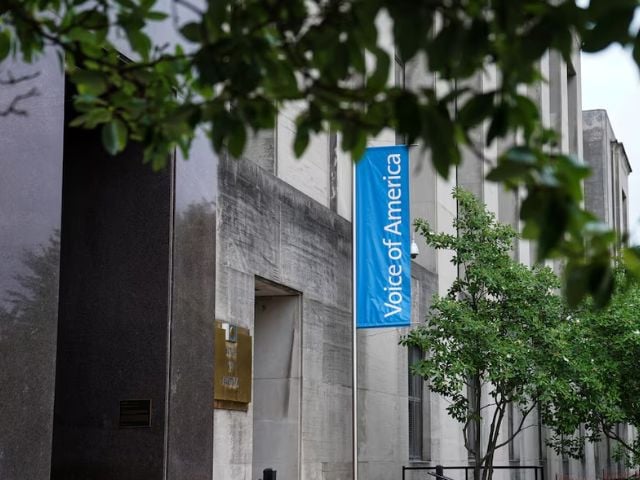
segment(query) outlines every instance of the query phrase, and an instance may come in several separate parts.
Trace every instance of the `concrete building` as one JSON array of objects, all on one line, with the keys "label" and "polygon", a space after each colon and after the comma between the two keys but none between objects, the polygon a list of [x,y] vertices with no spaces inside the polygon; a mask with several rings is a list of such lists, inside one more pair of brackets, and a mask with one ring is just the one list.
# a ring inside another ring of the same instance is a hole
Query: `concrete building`
[{"label": "concrete building", "polygon": [[[280,479],[334,480],[351,478],[351,357],[351,163],[338,148],[338,135],[317,135],[303,159],[296,160],[291,150],[296,105],[289,106],[278,118],[276,130],[257,134],[241,160],[212,154],[205,138],[197,138],[187,162],[176,156],[168,169],[156,175],[140,164],[141,152],[134,146],[116,159],[106,158],[96,134],[66,127],[71,113],[64,79],[52,54],[33,67],[13,65],[14,72],[38,70],[42,73],[34,82],[43,94],[29,103],[30,115],[0,121],[2,175],[0,179],[0,406],[0,479],[258,479],[264,468],[275,468]],[[358,336],[360,478],[370,480],[400,478],[402,465],[468,464],[460,425],[448,417],[445,402],[407,374],[412,353],[397,344],[406,329],[360,330]],[[411,217],[424,217],[440,231],[451,231],[457,208],[449,193],[457,183],[477,193],[502,220],[518,227],[519,197],[483,180],[491,166],[470,156],[448,181],[436,176],[427,153],[412,152]],[[539,103],[545,122],[561,131],[562,149],[582,155],[579,56],[569,66],[557,55],[547,55],[540,67],[550,80],[527,93]],[[218,399],[216,334],[224,339],[249,334],[252,344],[250,403]],[[436,254],[417,238],[422,253],[412,264],[412,323],[422,322],[434,292],[444,293],[457,274],[447,254]],[[535,426],[496,459],[504,465],[547,464],[549,474],[566,472],[566,462],[541,448],[541,431]],[[427,84],[446,89],[418,63],[395,64],[391,79],[413,89]],[[523,240],[514,251],[520,261],[531,263],[533,247]],[[475,79],[477,89],[494,87],[496,74],[491,72]],[[386,130],[371,145],[395,144],[395,133]],[[505,145],[495,144],[484,152],[493,162]],[[586,460],[581,476],[595,474],[596,463]],[[0,105],[16,92],[2,88]]]},{"label": "concrete building", "polygon": [[628,214],[629,207],[628,202],[629,195],[628,178],[632,170],[623,144],[617,140],[608,117],[606,110],[591,110],[583,112],[584,161],[592,168],[592,175],[585,182],[585,193],[586,207],[608,225],[622,235],[628,235],[629,231]]},{"label": "concrete building", "polygon": [[[583,123],[584,160],[592,168],[592,175],[584,181],[586,208],[618,233],[625,240],[629,232],[628,213],[629,208],[628,201],[629,195],[628,178],[632,170],[623,144],[617,140],[609,119],[606,110],[589,110],[582,113]],[[593,456],[594,475],[598,477],[625,477],[629,472],[623,462],[615,460],[613,443],[604,437],[597,445],[586,445]],[[617,425],[618,433],[628,441],[637,435],[633,428],[627,425]],[[576,470],[575,463],[567,469]]]}]

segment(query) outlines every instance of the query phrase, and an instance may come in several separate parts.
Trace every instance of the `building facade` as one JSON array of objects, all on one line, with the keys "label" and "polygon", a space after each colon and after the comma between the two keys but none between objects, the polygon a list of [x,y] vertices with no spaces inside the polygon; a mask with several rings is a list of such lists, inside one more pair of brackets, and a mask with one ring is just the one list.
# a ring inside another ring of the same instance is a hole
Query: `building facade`
[{"label": "building facade", "polygon": [[[54,55],[46,55],[36,66],[12,65],[15,72],[41,71],[34,84],[43,94],[29,104],[29,116],[0,120],[3,174],[0,178],[0,363],[0,432],[0,477],[4,479],[258,479],[265,468],[274,468],[281,479],[335,480],[352,478],[351,257],[352,164],[339,149],[339,134],[314,136],[304,157],[297,161],[291,149],[297,105],[290,105],[279,114],[276,129],[257,134],[240,160],[212,153],[206,138],[197,137],[187,162],[177,154],[165,171],[155,174],[141,164],[141,152],[134,146],[115,159],[105,156],[97,134],[67,127],[72,112],[64,79]],[[413,353],[397,344],[407,329],[358,330],[358,440],[360,478],[370,480],[400,478],[402,465],[468,464],[460,425],[448,417],[445,402],[407,372]],[[411,218],[424,217],[439,231],[451,231],[457,208],[450,194],[456,184],[475,192],[503,221],[518,228],[519,196],[483,179],[506,144],[495,143],[484,150],[490,164],[469,155],[448,181],[436,176],[428,154],[413,148],[411,156]],[[552,53],[541,61],[541,71],[550,79],[527,92],[540,106],[545,123],[561,132],[562,149],[583,156],[579,55],[569,65]],[[250,402],[239,405],[218,399],[216,334],[227,328],[251,336]],[[457,274],[446,253],[437,253],[416,237],[421,253],[412,264],[412,324],[423,322],[433,294],[445,292]],[[593,450],[580,466],[553,455],[543,447],[544,430],[536,424],[496,458],[503,465],[547,465],[547,473],[590,478],[598,472]],[[427,85],[448,89],[418,61],[403,66],[397,61],[389,79],[412,89]],[[534,247],[522,239],[513,252],[521,262],[532,263]],[[475,88],[487,91],[496,85],[496,73],[491,71],[474,79]],[[394,131],[384,131],[371,145],[396,144]],[[0,93],[0,104],[16,93],[6,87]],[[616,149],[616,166],[625,167]],[[585,135],[586,152],[593,137]],[[626,193],[618,199],[623,210]]]},{"label": "building facade", "polygon": [[629,231],[628,212],[629,207],[628,203],[629,193],[628,178],[632,170],[623,144],[617,140],[609,119],[606,110],[589,110],[583,112],[584,138],[584,160],[592,168],[592,175],[585,182],[585,197],[587,209],[598,216],[598,218],[622,235],[628,235]]}]

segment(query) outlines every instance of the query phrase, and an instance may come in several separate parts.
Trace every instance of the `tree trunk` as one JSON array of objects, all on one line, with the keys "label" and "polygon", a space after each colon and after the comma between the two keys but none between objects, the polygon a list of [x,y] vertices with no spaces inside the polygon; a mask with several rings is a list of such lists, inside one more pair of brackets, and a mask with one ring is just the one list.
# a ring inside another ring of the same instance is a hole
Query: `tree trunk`
[{"label": "tree trunk", "polygon": [[473,392],[471,401],[473,402],[472,409],[475,434],[473,439],[474,457],[474,480],[481,480],[482,468],[481,436],[481,419],[480,415],[481,395],[481,390],[480,375],[478,372],[474,377],[472,382],[473,386]]}]

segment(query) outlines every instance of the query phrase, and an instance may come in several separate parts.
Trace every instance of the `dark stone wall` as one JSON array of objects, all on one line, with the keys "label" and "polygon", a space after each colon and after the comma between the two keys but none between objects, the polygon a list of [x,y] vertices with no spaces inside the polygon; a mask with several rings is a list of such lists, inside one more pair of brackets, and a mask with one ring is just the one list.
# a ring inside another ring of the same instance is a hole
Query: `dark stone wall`
[{"label": "dark stone wall", "polygon": [[[141,162],[141,149],[133,145],[122,155],[111,157],[102,150],[99,133],[67,128],[64,139],[64,163],[59,320],[52,461],[52,479],[75,479],[162,479],[164,467],[169,303],[169,279],[171,196],[171,175],[169,169],[157,174]],[[151,427],[119,428],[119,401],[128,399],[151,399]]]},{"label": "dark stone wall", "polygon": [[178,159],[175,166],[175,216],[173,229],[172,294],[171,315],[169,412],[167,452],[167,477],[172,480],[207,480],[211,479],[213,447],[213,346],[215,314],[216,232],[217,174],[217,157],[212,153],[207,140],[199,137],[195,142],[188,160]]}]

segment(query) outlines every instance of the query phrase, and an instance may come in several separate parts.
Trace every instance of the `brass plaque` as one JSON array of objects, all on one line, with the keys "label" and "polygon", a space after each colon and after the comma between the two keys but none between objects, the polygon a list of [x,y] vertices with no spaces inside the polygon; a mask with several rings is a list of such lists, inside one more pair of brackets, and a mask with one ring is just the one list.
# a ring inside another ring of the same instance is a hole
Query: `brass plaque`
[{"label": "brass plaque", "polygon": [[224,322],[216,321],[215,336],[214,395],[214,407],[235,410],[246,410],[251,400],[252,384],[252,340],[248,329],[235,326]]}]

